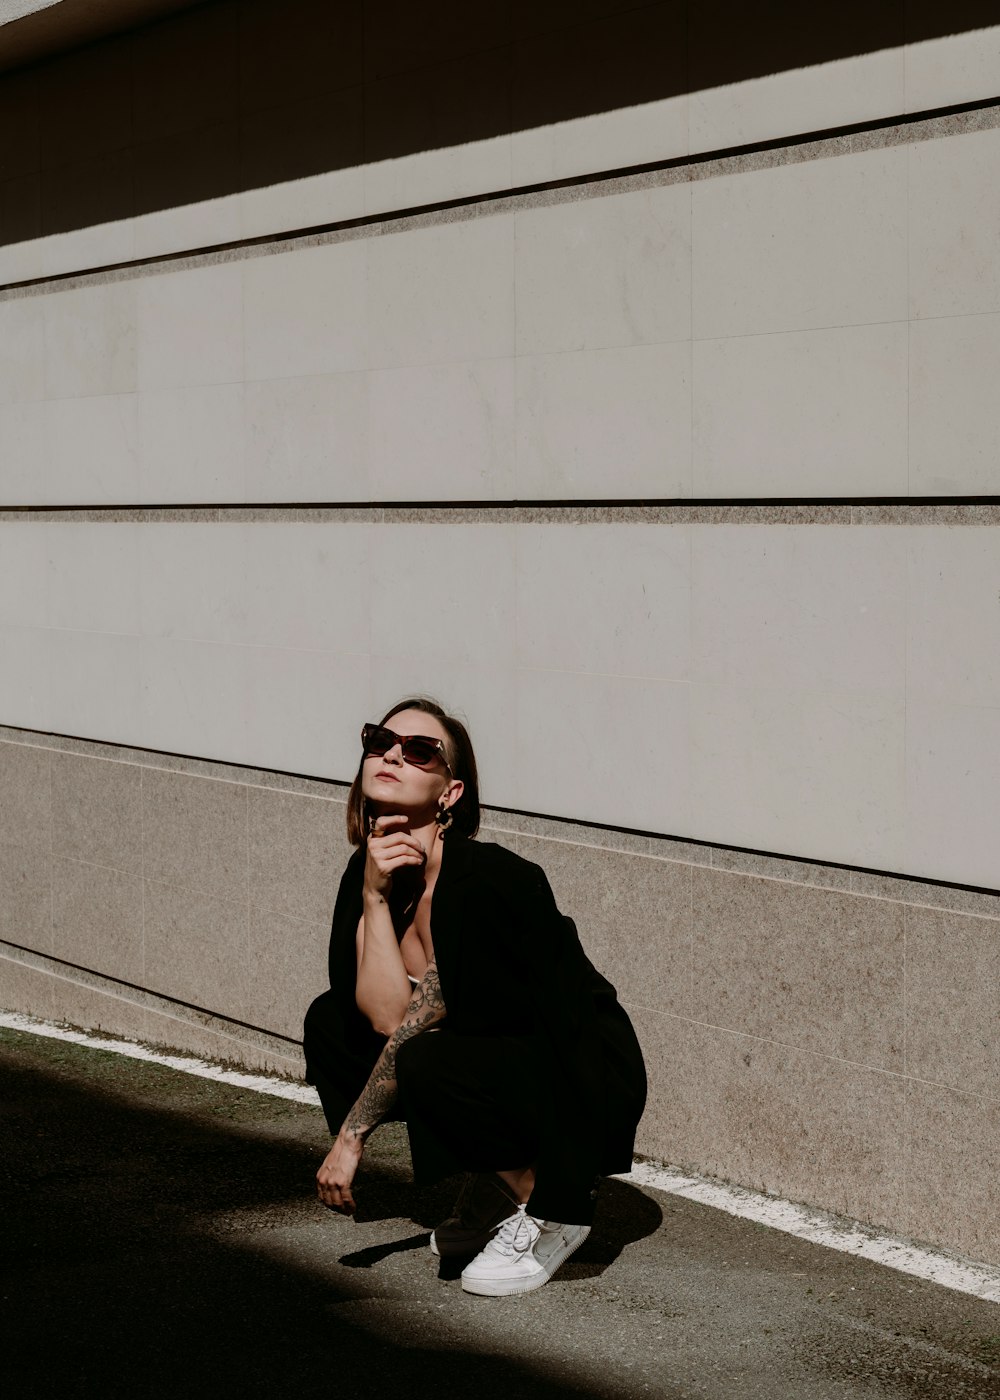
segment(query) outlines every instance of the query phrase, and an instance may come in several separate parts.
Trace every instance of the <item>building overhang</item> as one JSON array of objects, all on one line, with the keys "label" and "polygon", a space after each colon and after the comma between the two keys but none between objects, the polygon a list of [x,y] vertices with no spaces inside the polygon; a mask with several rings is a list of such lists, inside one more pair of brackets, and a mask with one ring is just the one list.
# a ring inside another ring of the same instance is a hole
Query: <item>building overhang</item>
[{"label": "building overhang", "polygon": [[204,0],[0,0],[0,71],[15,69],[118,32],[130,29],[183,9],[190,8]]}]

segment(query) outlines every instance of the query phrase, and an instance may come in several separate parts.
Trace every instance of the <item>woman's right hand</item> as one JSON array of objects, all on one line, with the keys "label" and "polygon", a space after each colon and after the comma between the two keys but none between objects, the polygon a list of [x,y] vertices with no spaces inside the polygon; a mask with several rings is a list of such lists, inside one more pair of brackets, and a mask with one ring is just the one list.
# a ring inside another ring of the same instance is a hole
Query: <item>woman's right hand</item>
[{"label": "woman's right hand", "polygon": [[394,830],[392,826],[407,822],[406,814],[379,815],[367,841],[364,880],[364,895],[375,895],[387,899],[391,889],[393,873],[398,870],[424,866],[427,854],[417,838],[407,831]]}]

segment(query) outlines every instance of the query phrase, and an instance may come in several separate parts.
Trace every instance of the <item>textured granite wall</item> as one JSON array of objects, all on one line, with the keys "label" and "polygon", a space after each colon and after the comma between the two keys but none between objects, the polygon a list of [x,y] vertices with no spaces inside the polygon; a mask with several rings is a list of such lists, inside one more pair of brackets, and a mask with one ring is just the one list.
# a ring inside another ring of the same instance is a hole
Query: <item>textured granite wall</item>
[{"label": "textured granite wall", "polygon": [[[836,1211],[983,1259],[1000,1262],[995,1164],[1000,1150],[1000,1054],[994,1032],[1000,981],[1000,898],[917,882],[894,881],[843,868],[780,861],[739,852],[491,811],[482,834],[544,865],[562,909],[574,916],[592,959],[612,976],[641,1036],[650,1072],[651,1095],[638,1146],[646,1155]],[[254,1065],[297,1073],[302,1010],[326,982],[325,951],[334,894],[347,853],[342,787],[282,775],[7,730],[0,737],[0,1005]]]}]

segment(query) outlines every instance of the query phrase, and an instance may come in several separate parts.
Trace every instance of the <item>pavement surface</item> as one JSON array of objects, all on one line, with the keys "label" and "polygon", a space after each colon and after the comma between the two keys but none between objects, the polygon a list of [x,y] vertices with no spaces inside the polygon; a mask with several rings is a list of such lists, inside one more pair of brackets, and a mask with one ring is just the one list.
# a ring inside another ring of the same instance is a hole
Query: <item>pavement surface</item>
[{"label": "pavement surface", "polygon": [[455,1268],[442,1268],[428,1250],[429,1229],[450,1210],[456,1183],[418,1192],[409,1182],[405,1132],[392,1124],[371,1138],[359,1184],[359,1218],[352,1221],[326,1211],[314,1197],[313,1175],[329,1143],[320,1110],[94,1049],[0,1028],[0,1111],[2,1115],[0,1381],[5,1396],[89,1400],[257,1397],[472,1397],[476,1400],[582,1397],[740,1400],[996,1400],[1000,1394],[1000,1307],[661,1192],[607,1180],[591,1238],[545,1288],[516,1299],[483,1299],[464,1294]]}]

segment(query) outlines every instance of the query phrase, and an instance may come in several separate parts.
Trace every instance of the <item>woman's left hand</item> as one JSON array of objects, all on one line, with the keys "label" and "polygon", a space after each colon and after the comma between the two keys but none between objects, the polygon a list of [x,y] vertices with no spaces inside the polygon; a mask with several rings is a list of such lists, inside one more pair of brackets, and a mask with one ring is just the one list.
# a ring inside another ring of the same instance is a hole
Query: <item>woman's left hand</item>
[{"label": "woman's left hand", "polygon": [[361,1137],[346,1136],[341,1131],[317,1173],[318,1193],[320,1199],[326,1205],[347,1215],[353,1215],[356,1209],[351,1187],[365,1147]]}]

